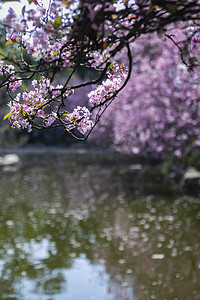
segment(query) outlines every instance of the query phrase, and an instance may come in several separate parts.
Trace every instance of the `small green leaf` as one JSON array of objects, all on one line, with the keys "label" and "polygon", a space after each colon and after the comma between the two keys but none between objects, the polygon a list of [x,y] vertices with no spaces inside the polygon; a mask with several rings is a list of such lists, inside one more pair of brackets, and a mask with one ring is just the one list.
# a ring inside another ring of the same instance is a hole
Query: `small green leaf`
[{"label": "small green leaf", "polygon": [[67,111],[63,111],[62,116],[65,117],[70,114],[69,113],[68,111]]},{"label": "small green leaf", "polygon": [[3,120],[7,119],[9,117],[14,113],[12,112],[10,112],[5,115]]},{"label": "small green leaf", "polygon": [[159,5],[154,5],[150,6],[151,7],[147,10],[147,14],[149,14],[153,12],[155,11],[153,10],[156,10],[160,8]]},{"label": "small green leaf", "polygon": [[59,52],[58,51],[54,51],[53,54],[54,56],[58,54]]},{"label": "small green leaf", "polygon": [[26,112],[24,110],[22,106],[21,108],[21,112],[23,116],[26,116]]},{"label": "small green leaf", "polygon": [[70,1],[62,1],[62,3],[66,5],[68,7],[70,7],[71,4]]},{"label": "small green leaf", "polygon": [[37,0],[28,0],[29,4],[33,3],[32,2],[36,5],[38,5],[38,4]]},{"label": "small green leaf", "polygon": [[63,17],[58,17],[59,18],[56,18],[54,23],[54,27],[56,30],[59,26],[61,22],[62,18]]},{"label": "small green leaf", "polygon": [[22,14],[24,17],[26,7],[25,4],[22,9]]},{"label": "small green leaf", "polygon": [[197,58],[196,57],[193,57],[189,58],[189,60],[190,64],[194,64],[197,60]]},{"label": "small green leaf", "polygon": [[177,10],[177,5],[175,4],[169,4],[171,5],[167,5],[166,10],[171,13],[175,13]]}]

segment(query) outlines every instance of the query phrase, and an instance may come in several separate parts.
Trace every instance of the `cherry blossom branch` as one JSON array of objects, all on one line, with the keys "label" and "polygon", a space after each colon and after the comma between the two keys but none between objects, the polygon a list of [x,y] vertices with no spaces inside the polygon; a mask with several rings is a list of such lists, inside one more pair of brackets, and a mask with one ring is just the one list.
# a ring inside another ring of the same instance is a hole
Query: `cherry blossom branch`
[{"label": "cherry blossom branch", "polygon": [[[17,17],[11,8],[5,21],[5,25],[7,29],[7,47],[13,47],[17,45],[20,51],[16,59],[6,55],[1,55],[4,60],[0,61],[0,73],[3,77],[0,87],[7,86],[11,100],[9,104],[10,112],[4,117],[9,119],[13,128],[28,129],[29,133],[33,128],[53,128],[61,126],[75,138],[74,129],[78,130],[83,137],[77,139],[87,139],[107,108],[124,88],[130,79],[133,61],[130,47],[130,43],[134,43],[141,35],[163,31],[179,50],[182,61],[184,62],[183,51],[172,35],[167,34],[168,26],[179,21],[183,22],[196,20],[200,12],[199,0],[189,1],[164,1],[158,0],[150,1],[138,0],[130,4],[128,0],[122,9],[117,9],[118,0],[108,1],[80,0],[79,5],[67,7],[65,1],[61,2],[55,0],[50,2],[47,10],[42,6],[37,6],[36,10],[25,11],[22,21]],[[71,111],[68,105],[68,99],[74,92],[78,92],[81,87],[97,85],[97,88],[88,94],[90,108],[81,105],[81,103]],[[98,77],[91,80],[70,86],[70,82],[80,66],[98,71]],[[191,42],[191,48],[194,53],[199,43],[199,22],[195,23],[196,33],[191,37],[186,39],[186,44]],[[127,53],[128,69],[118,62],[116,56],[125,48],[127,49]],[[58,73],[63,70],[70,71],[63,80],[62,84],[54,85]],[[23,89],[21,85],[27,80],[28,89]],[[26,62],[25,53],[30,59],[31,63]],[[75,5],[75,1],[70,2]],[[185,61],[185,66],[189,66]]]}]

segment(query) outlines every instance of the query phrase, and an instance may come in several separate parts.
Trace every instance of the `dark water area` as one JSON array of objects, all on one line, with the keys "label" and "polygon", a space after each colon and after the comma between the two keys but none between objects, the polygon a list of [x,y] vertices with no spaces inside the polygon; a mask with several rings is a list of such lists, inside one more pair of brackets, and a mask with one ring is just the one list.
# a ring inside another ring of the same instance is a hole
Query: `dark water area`
[{"label": "dark water area", "polygon": [[[101,300],[200,300],[200,196],[193,196],[178,192],[166,182],[155,167],[136,164],[112,153],[94,152],[78,149],[71,150],[42,148],[33,151],[24,149],[14,151],[20,160],[14,164],[3,164],[0,167],[0,299],[53,300],[88,300],[92,299]],[[7,154],[1,152],[0,158]]]}]

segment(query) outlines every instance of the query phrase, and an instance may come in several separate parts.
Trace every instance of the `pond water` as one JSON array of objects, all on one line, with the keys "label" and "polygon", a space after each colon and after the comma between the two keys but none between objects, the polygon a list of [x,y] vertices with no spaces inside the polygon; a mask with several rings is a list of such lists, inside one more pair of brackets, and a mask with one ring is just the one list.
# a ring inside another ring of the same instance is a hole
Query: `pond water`
[{"label": "pond water", "polygon": [[0,299],[55,300],[93,300],[195,300],[200,299],[200,197],[194,197],[177,193],[163,182],[161,175],[151,167],[137,165],[110,154],[63,150],[50,151],[44,150],[39,151],[18,151],[20,161],[16,165],[0,166]]}]

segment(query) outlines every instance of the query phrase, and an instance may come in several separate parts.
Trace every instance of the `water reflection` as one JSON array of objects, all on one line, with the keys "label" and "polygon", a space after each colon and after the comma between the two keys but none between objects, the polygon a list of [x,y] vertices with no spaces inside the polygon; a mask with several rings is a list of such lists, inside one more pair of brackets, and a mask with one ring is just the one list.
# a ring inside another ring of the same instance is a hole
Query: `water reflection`
[{"label": "water reflection", "polygon": [[[1,169],[0,193],[0,293],[1,299],[25,299],[32,300],[36,299],[111,300],[145,300],[149,299],[170,300],[193,300],[200,299],[200,233],[199,229],[200,211],[200,203],[199,199],[181,195],[175,197],[153,196],[151,176],[141,170],[130,172],[128,165],[118,164],[109,159],[105,159],[97,154],[93,158],[89,153],[71,156],[64,153],[54,154],[21,154],[21,163],[16,171],[9,169]],[[159,180],[155,180],[156,184],[155,189],[160,186]]]}]

